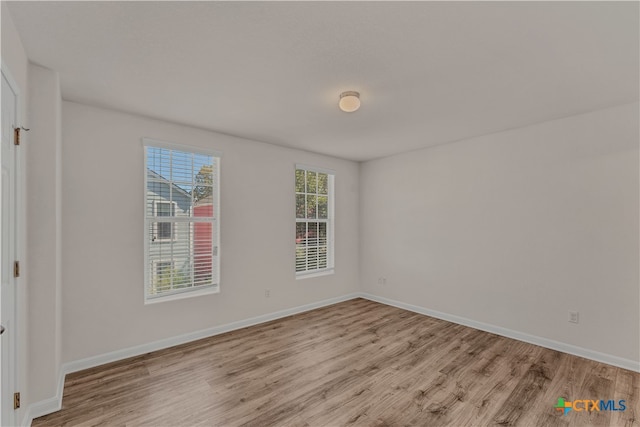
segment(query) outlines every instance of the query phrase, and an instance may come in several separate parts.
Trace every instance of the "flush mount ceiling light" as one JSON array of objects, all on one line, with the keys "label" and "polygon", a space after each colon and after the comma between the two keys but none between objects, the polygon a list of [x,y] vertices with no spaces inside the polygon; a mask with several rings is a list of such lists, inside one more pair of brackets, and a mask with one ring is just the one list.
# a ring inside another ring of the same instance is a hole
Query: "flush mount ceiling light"
[{"label": "flush mount ceiling light", "polygon": [[354,112],[358,110],[360,106],[360,100],[359,98],[360,94],[355,91],[347,91],[340,94],[339,108],[345,112]]}]

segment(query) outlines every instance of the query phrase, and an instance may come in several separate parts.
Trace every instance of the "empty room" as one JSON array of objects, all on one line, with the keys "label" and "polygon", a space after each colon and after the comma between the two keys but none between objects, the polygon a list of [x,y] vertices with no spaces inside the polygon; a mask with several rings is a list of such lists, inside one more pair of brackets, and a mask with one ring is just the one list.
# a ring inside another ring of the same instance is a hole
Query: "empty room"
[{"label": "empty room", "polygon": [[0,420],[1,426],[452,426],[640,426],[640,2],[629,2],[178,1],[1,1],[2,140],[1,161]]}]

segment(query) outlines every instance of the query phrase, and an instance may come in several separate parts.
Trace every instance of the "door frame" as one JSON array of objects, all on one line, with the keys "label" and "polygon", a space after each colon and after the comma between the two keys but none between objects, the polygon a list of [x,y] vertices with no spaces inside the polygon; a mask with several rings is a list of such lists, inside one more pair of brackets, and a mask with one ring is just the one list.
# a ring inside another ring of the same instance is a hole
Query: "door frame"
[{"label": "door frame", "polygon": [[[18,361],[18,349],[22,347],[23,338],[19,332],[23,332],[21,321],[26,314],[19,311],[20,306],[19,301],[23,301],[23,290],[25,258],[24,242],[25,238],[25,214],[24,193],[25,189],[24,170],[24,157],[21,149],[18,149],[24,145],[16,147],[14,159],[14,199],[15,205],[14,214],[15,236],[14,243],[15,259],[20,261],[21,272],[20,277],[14,278],[13,304],[11,316],[13,325],[10,342],[5,344],[9,346],[9,363],[11,375],[5,377],[9,384],[7,388],[10,392],[11,396],[1,396],[2,401],[13,401],[12,393],[20,391],[20,379]],[[16,97],[15,106],[15,127],[19,127],[21,123],[22,94],[19,86],[11,73],[4,60],[0,59],[0,77],[5,78]],[[5,419],[11,425],[18,425],[18,410],[12,410]],[[0,384],[0,393],[5,385]],[[0,211],[0,218],[5,213]],[[22,404],[21,409],[25,408]]]}]

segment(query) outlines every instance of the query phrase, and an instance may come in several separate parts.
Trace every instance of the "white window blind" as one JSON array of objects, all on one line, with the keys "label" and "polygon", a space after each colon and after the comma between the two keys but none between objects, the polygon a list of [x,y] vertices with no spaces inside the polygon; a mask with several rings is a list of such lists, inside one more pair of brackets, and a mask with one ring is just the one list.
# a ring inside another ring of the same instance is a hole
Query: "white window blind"
[{"label": "white window blind", "polygon": [[297,277],[323,272],[331,272],[334,267],[333,244],[334,202],[334,174],[330,171],[297,165],[295,172],[296,224],[296,251],[295,268]]},{"label": "white window blind", "polygon": [[145,300],[151,300],[191,291],[218,291],[219,281],[218,233],[219,193],[219,156],[200,151],[194,152],[179,146],[175,147],[145,139]]}]

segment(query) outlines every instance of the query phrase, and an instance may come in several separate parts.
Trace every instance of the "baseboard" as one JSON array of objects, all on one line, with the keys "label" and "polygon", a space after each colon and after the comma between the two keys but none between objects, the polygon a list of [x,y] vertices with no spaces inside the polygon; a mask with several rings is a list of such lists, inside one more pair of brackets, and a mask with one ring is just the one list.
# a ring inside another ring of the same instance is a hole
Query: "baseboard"
[{"label": "baseboard", "polygon": [[350,294],[275,312],[227,324],[177,336],[112,352],[83,359],[67,363],[62,366],[65,373],[72,373],[119,360],[140,355],[209,337],[278,319],[360,297],[360,292]]},{"label": "baseboard", "polygon": [[354,293],[328,299],[259,316],[223,325],[152,342],[75,361],[64,364],[60,372],[57,395],[41,401],[32,403],[28,408],[24,417],[23,426],[30,426],[33,419],[60,410],[62,406],[62,400],[65,376],[70,373],[76,372],[108,363],[136,356],[186,343],[255,325],[335,304],[360,297],[361,293]]},{"label": "baseboard", "polygon": [[484,331],[547,348],[615,366],[637,372],[640,372],[640,363],[636,361],[572,345],[549,339],[520,332],[506,328],[481,322],[450,314],[437,311],[382,297],[367,293],[361,293],[360,297],[373,301],[403,309],[432,317]]},{"label": "baseboard", "polygon": [[63,369],[60,369],[58,377],[57,389],[56,390],[56,395],[50,398],[33,403],[27,408],[21,426],[31,426],[33,419],[55,412],[61,409],[65,378],[66,374]]},{"label": "baseboard", "polygon": [[56,396],[31,404],[26,411],[22,426],[30,426],[33,419],[57,411],[61,409],[64,384],[66,374],[90,368],[159,350],[255,325],[357,298],[362,298],[477,329],[536,345],[619,367],[640,373],[640,363],[635,361],[536,336],[442,312],[366,293],[357,292],[346,295],[275,312],[215,327],[120,350],[71,362],[64,364],[60,371],[57,392]]}]

